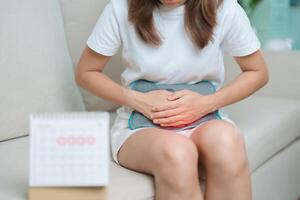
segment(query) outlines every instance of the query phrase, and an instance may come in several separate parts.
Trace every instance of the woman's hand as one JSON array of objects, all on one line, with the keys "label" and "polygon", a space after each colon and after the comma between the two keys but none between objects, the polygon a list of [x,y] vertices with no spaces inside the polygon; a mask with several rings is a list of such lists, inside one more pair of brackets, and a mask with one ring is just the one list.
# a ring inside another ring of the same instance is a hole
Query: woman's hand
[{"label": "woman's hand", "polygon": [[142,93],[142,96],[139,98],[143,100],[138,101],[140,102],[134,109],[138,111],[148,118],[148,119],[152,119],[150,117],[153,112],[152,113],[151,108],[156,107],[160,105],[164,105],[168,102],[170,102],[170,100],[166,99],[173,93],[167,90],[153,90],[148,92]]},{"label": "woman's hand", "polygon": [[205,96],[193,91],[184,89],[184,90],[177,91],[168,96],[167,101],[162,104],[155,106],[151,109],[153,112],[151,116],[153,123],[159,124],[162,126],[183,126],[191,123],[195,121],[205,115],[214,111],[215,111],[214,102],[214,98],[209,95],[205,95]]}]

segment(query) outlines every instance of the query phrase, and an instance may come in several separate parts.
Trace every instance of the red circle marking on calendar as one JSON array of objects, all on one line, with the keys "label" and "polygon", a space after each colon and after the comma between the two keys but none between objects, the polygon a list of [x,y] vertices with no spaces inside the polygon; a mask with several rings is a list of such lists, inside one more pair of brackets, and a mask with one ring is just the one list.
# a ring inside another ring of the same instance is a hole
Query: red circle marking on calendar
[{"label": "red circle marking on calendar", "polygon": [[77,138],[77,142],[79,145],[83,145],[85,142],[84,138],[80,136],[78,137]]},{"label": "red circle marking on calendar", "polygon": [[93,136],[89,136],[87,139],[87,141],[89,145],[93,145],[95,142],[95,137]]},{"label": "red circle marking on calendar", "polygon": [[65,144],[65,138],[62,136],[61,136],[56,139],[58,140],[56,140],[59,146],[65,146],[66,142]]},{"label": "red circle marking on calendar", "polygon": [[69,136],[63,137],[65,136],[60,136],[58,137],[57,137],[56,141],[58,145],[63,147],[67,145],[79,145],[81,146],[86,144],[89,145],[94,145],[95,143],[95,137],[93,136],[85,136],[87,137],[81,136],[76,136],[78,137],[73,136]]},{"label": "red circle marking on calendar", "polygon": [[68,136],[67,139],[67,143],[71,145],[75,144],[75,141],[73,136]]}]

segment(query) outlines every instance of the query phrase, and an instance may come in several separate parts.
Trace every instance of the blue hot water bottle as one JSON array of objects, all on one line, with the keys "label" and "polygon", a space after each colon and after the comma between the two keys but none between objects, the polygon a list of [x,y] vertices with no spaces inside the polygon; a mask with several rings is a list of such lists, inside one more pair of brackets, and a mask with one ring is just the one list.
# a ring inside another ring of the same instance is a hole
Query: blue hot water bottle
[{"label": "blue hot water bottle", "polygon": [[[187,89],[192,91],[197,92],[202,95],[207,95],[216,92],[216,88],[211,82],[207,80],[203,80],[193,84],[182,83],[174,84],[158,84],[154,82],[142,79],[137,80],[132,82],[129,86],[131,89],[145,93],[154,90],[166,90],[174,92],[180,90]],[[213,119],[221,119],[220,115],[218,110],[208,114],[189,124],[182,127],[177,127],[173,126],[164,127],[157,124],[153,123],[151,119],[149,119],[141,113],[135,110],[131,112],[131,114],[128,120],[128,127],[133,130],[134,129],[146,127],[158,127],[163,129],[172,130],[183,130],[193,128],[205,121]]]}]

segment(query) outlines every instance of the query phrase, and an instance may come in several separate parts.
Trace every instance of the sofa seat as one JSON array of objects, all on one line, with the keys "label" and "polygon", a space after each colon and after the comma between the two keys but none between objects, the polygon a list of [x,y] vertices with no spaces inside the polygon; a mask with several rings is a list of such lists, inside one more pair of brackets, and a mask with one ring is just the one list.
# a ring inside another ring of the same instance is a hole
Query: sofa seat
[{"label": "sofa seat", "polygon": [[228,106],[224,108],[229,114],[232,119],[237,123],[240,128],[242,133],[245,137],[246,143],[246,147],[251,169],[252,172],[278,152],[290,144],[300,136],[300,101],[295,99],[290,99],[267,96],[253,95],[231,106]]},{"label": "sofa seat", "polygon": [[[268,97],[256,95],[252,95],[244,100],[224,108],[224,109],[240,128],[245,138],[247,151],[252,173],[282,149],[297,139],[300,134],[300,125],[296,122],[300,122],[300,101],[275,97]],[[0,199],[11,200],[25,200],[27,196],[28,179],[29,137],[25,137],[14,139],[0,143],[0,152],[1,162],[0,175],[1,179],[0,184]],[[150,175],[129,170],[114,163],[110,154],[110,175],[109,200],[140,200],[153,199],[154,193],[154,188],[153,177]],[[115,120],[116,112],[110,112],[111,118],[111,124]]]}]

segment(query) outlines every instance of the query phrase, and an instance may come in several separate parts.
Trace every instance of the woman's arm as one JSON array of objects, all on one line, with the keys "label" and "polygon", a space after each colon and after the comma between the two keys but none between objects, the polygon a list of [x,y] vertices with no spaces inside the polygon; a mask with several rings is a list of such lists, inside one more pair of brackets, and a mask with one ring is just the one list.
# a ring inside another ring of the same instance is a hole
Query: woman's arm
[{"label": "woman's arm", "polygon": [[76,69],[75,76],[75,80],[78,85],[87,90],[102,98],[118,104],[119,104],[135,108],[135,107],[140,105],[144,98],[142,93],[126,88],[120,85],[113,81],[107,76],[102,72],[107,63],[112,56],[106,56],[95,52],[87,46],[86,47],[81,56]]},{"label": "woman's arm", "polygon": [[213,105],[216,110],[222,107],[232,104],[245,98],[249,96],[259,89],[266,85],[269,80],[269,75],[267,67],[262,52],[259,50],[254,53],[250,55],[246,56],[239,57],[235,57],[235,59],[239,65],[242,71],[243,72],[234,79],[227,85],[217,91],[216,93],[209,95],[209,97],[212,101]]},{"label": "woman's arm", "polygon": [[177,126],[185,124],[189,124],[194,121],[207,114],[227,105],[234,103],[243,99],[250,95],[262,87],[268,82],[269,78],[267,67],[263,57],[262,52],[259,50],[254,53],[247,56],[235,57],[236,60],[243,72],[227,85],[211,95],[199,95],[198,93],[187,90],[176,91],[167,98],[172,102],[153,107],[152,109],[154,112],[151,117],[154,123],[158,123],[162,126]]}]

